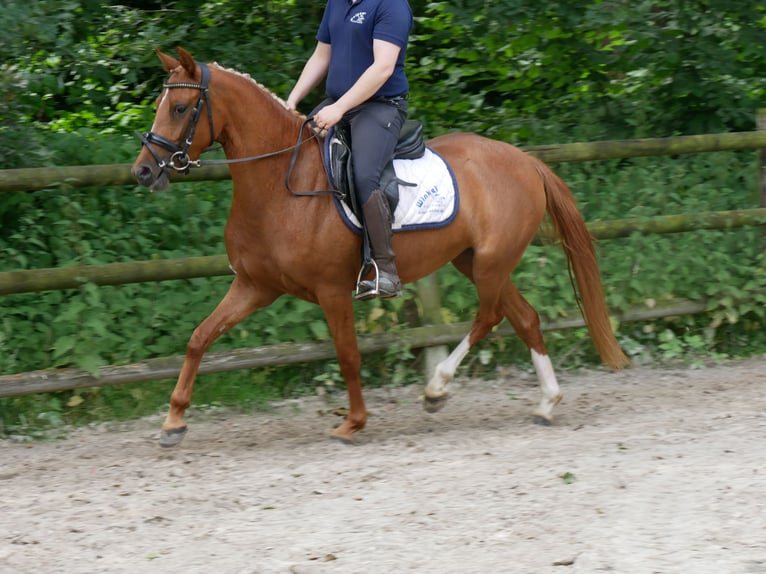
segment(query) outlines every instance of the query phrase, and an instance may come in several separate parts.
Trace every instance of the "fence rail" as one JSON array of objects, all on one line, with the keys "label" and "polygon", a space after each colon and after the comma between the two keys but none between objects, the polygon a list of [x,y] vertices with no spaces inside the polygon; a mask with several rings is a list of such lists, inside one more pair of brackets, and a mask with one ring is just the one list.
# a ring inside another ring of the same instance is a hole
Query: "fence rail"
[{"label": "fence rail", "polygon": [[[188,258],[125,262],[96,265],[0,272],[0,295],[78,288],[88,282],[101,286],[231,275],[228,258],[224,255],[213,255]],[[603,240],[622,238],[636,233],[645,234],[667,234],[706,229],[731,229],[746,226],[766,225],[766,208],[751,209],[665,216],[594,222],[588,223],[588,229],[595,238]]]},{"label": "fence rail", "polygon": [[[525,151],[547,162],[571,162],[597,160],[622,159],[636,157],[689,154],[721,151],[752,150],[766,148],[766,131],[752,131],[659,138],[575,143],[523,147]],[[0,192],[37,191],[47,189],[66,189],[86,187],[134,185],[129,164],[107,164],[107,165],[73,166],[0,170]],[[216,181],[230,179],[230,173],[226,165],[203,167],[193,170],[187,176],[172,174],[171,181]]]},{"label": "fence rail", "polygon": [[[184,356],[176,356],[148,360],[130,365],[101,367],[95,374],[79,368],[52,369],[9,375],[0,375],[0,397],[34,393],[62,391],[77,388],[114,385],[178,377]],[[332,341],[285,343],[253,348],[245,348],[205,354],[199,369],[200,374],[224,372],[242,369],[301,363],[331,359],[336,355]],[[383,351],[395,345],[407,345],[413,349],[425,348],[457,343],[470,331],[471,322],[456,323],[425,326],[359,337],[359,350],[364,354]],[[641,321],[700,313],[708,310],[705,302],[679,301],[672,304],[650,308],[635,309],[617,316],[621,322]],[[582,327],[584,322],[575,311],[571,314],[577,318],[555,321],[543,321],[541,327],[543,331],[551,331]],[[492,336],[516,336],[511,326],[503,325]]]}]

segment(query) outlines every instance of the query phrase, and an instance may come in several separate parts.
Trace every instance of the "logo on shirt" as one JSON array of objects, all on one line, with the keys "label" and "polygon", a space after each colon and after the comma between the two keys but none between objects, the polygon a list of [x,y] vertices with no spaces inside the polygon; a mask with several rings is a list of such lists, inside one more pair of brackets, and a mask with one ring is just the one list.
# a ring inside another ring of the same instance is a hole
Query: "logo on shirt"
[{"label": "logo on shirt", "polygon": [[366,15],[366,12],[358,12],[352,16],[350,20],[351,23],[362,24],[364,23]]}]

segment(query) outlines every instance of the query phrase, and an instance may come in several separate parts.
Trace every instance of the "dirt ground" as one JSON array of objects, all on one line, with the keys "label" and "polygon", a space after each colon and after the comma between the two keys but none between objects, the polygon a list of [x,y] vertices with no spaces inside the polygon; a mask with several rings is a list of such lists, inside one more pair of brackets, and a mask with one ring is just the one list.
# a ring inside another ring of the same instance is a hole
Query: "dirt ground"
[{"label": "dirt ground", "polygon": [[332,411],[345,401],[318,397],[279,403],[271,412],[247,415],[221,411],[189,412],[190,431],[181,447],[165,451],[156,444],[161,415],[123,424],[108,424],[74,431],[64,440],[40,443],[0,441],[0,573],[111,573],[448,573],[766,573],[766,361],[766,357],[700,369],[633,369],[618,373],[595,371],[559,374],[564,396],[553,427],[533,425],[530,413],[539,396],[532,374],[510,369],[502,381],[457,380],[450,400],[440,414],[425,414],[418,401],[422,386],[367,391],[370,421],[355,446],[329,441],[325,432],[342,420]]}]

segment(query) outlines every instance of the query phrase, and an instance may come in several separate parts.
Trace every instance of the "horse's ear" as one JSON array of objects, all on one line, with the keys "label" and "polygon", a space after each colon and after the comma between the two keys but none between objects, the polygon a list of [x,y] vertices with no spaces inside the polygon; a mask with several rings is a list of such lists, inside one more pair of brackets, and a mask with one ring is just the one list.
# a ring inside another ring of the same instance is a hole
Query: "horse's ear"
[{"label": "horse's ear", "polygon": [[180,61],[181,66],[185,69],[190,76],[194,77],[197,68],[196,63],[194,59],[189,52],[179,46],[177,49],[179,55]]},{"label": "horse's ear", "polygon": [[155,48],[155,52],[161,61],[163,65],[168,72],[172,71],[180,65],[178,60],[162,52],[157,48]]}]

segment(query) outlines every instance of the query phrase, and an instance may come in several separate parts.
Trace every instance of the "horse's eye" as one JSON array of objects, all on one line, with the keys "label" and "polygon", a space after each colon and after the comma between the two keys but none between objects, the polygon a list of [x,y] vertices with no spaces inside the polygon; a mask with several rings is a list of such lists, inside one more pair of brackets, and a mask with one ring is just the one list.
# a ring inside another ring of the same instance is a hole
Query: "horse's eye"
[{"label": "horse's eye", "polygon": [[174,108],[174,113],[178,115],[181,115],[185,113],[187,109],[187,106],[183,104],[176,104]]}]

